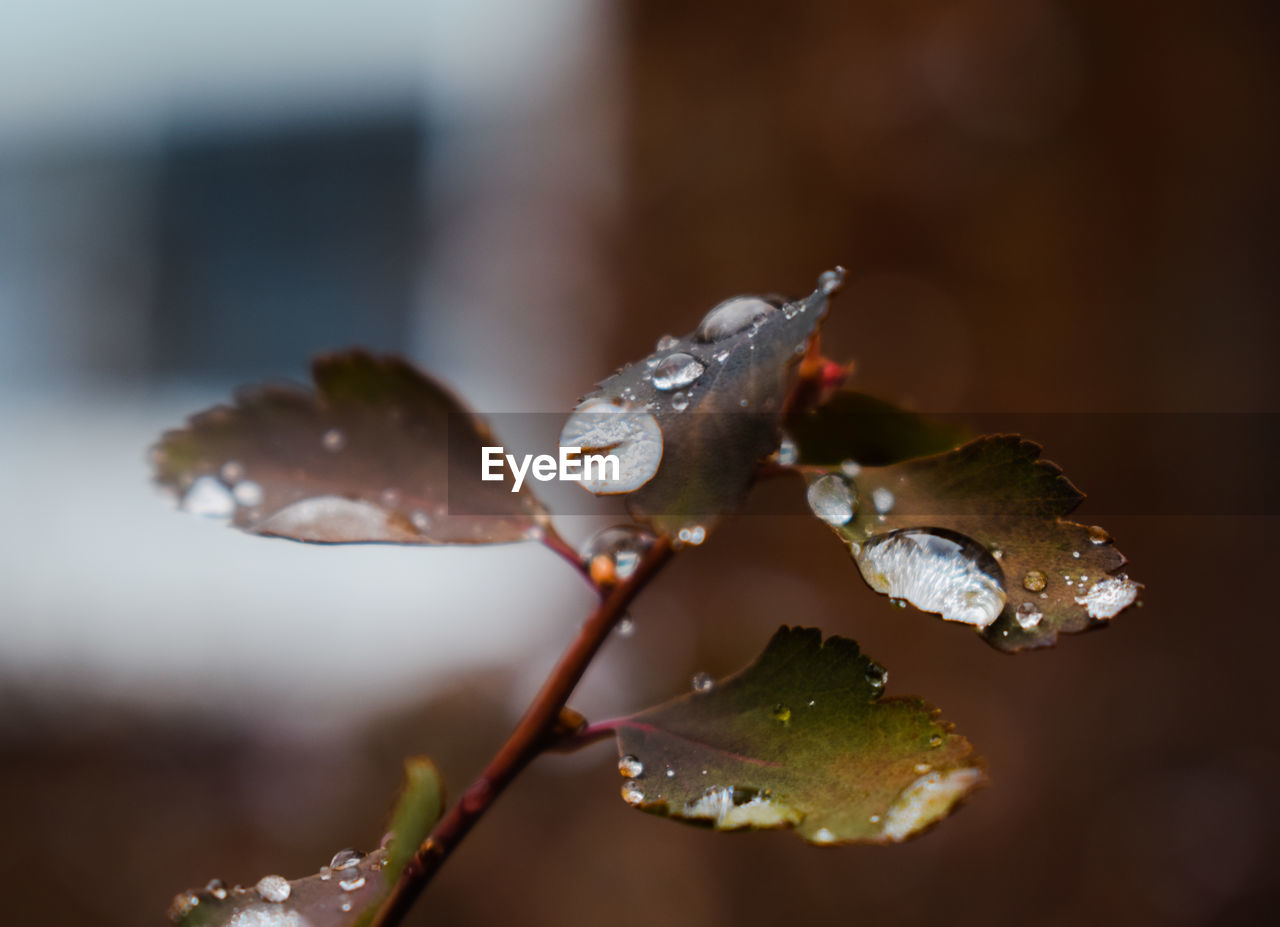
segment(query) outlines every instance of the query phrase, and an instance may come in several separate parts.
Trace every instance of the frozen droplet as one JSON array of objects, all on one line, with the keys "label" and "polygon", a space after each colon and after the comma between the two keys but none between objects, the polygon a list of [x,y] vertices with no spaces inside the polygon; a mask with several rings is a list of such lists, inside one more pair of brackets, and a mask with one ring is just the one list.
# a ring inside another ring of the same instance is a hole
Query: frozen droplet
[{"label": "frozen droplet", "polygon": [[853,518],[856,502],[851,486],[841,477],[834,474],[825,474],[809,485],[806,496],[809,507],[815,515],[830,525],[837,526],[846,524]]},{"label": "frozen droplet", "polygon": [[776,462],[782,466],[792,466],[797,462],[799,453],[797,444],[790,436],[784,433],[782,436],[778,449],[775,454]]},{"label": "frozen droplet", "polygon": [[791,711],[789,707],[781,703],[774,705],[770,712],[773,719],[784,724],[788,724],[791,718]]},{"label": "frozen droplet", "polygon": [[589,564],[598,557],[605,556],[612,562],[614,574],[618,580],[625,580],[632,575],[643,557],[653,545],[656,539],[653,533],[637,525],[619,525],[606,528],[594,535],[586,544],[582,552],[583,562]]},{"label": "frozen droplet", "polygon": [[835,268],[825,271],[819,275],[817,283],[820,290],[825,294],[829,296],[838,291],[843,285],[846,275],[846,271],[844,267],[837,265]]},{"label": "frozen droplet", "polygon": [[1024,575],[1022,583],[1024,588],[1029,591],[1036,592],[1042,591],[1047,586],[1047,578],[1046,574],[1038,570],[1030,570]]},{"label": "frozen droplet", "polygon": [[228,894],[225,882],[221,879],[215,878],[209,881],[205,887],[205,891],[218,900],[224,900]]},{"label": "frozen droplet", "polygon": [[775,307],[763,299],[751,296],[739,296],[723,301],[708,312],[699,325],[695,335],[701,342],[716,342],[732,336],[750,328],[757,327],[771,313],[775,311]]},{"label": "frozen droplet", "polygon": [[695,674],[691,680],[691,686],[693,691],[697,693],[705,693],[710,692],[713,688],[715,683],[713,677],[708,673],[704,671]]},{"label": "frozen droplet", "polygon": [[344,891],[354,891],[364,886],[366,882],[366,878],[363,874],[357,877],[352,879],[340,881],[338,886]]},{"label": "frozen droplet", "polygon": [[852,459],[845,459],[839,465],[842,474],[849,479],[853,479],[859,476],[861,472],[861,465]]},{"label": "frozen droplet", "polygon": [[1111,577],[1094,584],[1085,595],[1075,597],[1076,603],[1085,606],[1090,617],[1098,619],[1110,619],[1134,602],[1142,585],[1123,575]]},{"label": "frozen droplet", "polygon": [[665,357],[653,368],[652,381],[655,388],[665,391],[687,387],[697,381],[705,371],[704,365],[691,355],[681,352],[676,352]]},{"label": "frozen droplet", "polygon": [[700,545],[705,541],[706,535],[706,530],[704,526],[700,525],[694,525],[681,528],[677,534],[677,538],[678,542],[692,546],[696,546]]},{"label": "frozen droplet", "polygon": [[275,903],[281,903],[287,900],[291,893],[291,887],[289,881],[280,875],[268,875],[263,877],[257,882],[256,887],[259,894],[264,900]]},{"label": "frozen droplet", "polygon": [[679,339],[669,334],[664,334],[658,340],[656,344],[656,350],[660,352],[667,352],[677,347],[679,343]]},{"label": "frozen droplet", "polygon": [[636,780],[632,779],[623,784],[621,788],[621,795],[624,801],[628,804],[634,806],[640,805],[645,800],[645,796],[642,785]]},{"label": "frozen droplet", "polygon": [[883,667],[873,661],[869,661],[865,671],[865,677],[868,683],[875,689],[883,689],[887,683],[888,677],[888,671]]},{"label": "frozen droplet", "polygon": [[895,497],[892,491],[884,487],[876,487],[871,494],[872,504],[878,514],[887,514],[893,509],[895,502]]},{"label": "frozen droplet", "polygon": [[231,492],[215,477],[206,474],[195,479],[182,498],[181,508],[190,514],[214,518],[227,518],[233,514],[236,504]]},{"label": "frozen droplet", "polygon": [[644,772],[644,764],[639,758],[632,754],[625,754],[619,758],[617,766],[620,774],[625,778],[632,779],[636,779],[642,776]]},{"label": "frozen droplet", "polygon": [[364,855],[360,851],[350,848],[339,850],[332,858],[329,865],[332,870],[339,871],[351,868],[357,865]]},{"label": "frozen droplet", "polygon": [[245,471],[243,465],[233,459],[224,463],[220,469],[220,475],[223,481],[229,485],[233,485],[242,479]]},{"label": "frozen droplet", "polygon": [[641,410],[631,410],[606,398],[598,397],[586,400],[575,409],[563,427],[559,442],[562,447],[579,447],[583,455],[611,454],[619,460],[616,468],[610,466],[594,467],[590,475],[584,475],[580,485],[596,494],[617,494],[631,492],[648,482],[657,472],[663,453],[663,439],[660,427],[652,414]]},{"label": "frozen droplet", "polygon": [[677,392],[672,396],[671,403],[671,408],[677,412],[681,412],[688,408],[690,402],[690,398],[687,393],[681,392]]},{"label": "frozen droplet", "polygon": [[1020,627],[1024,629],[1030,629],[1036,627],[1043,618],[1043,614],[1037,606],[1029,602],[1024,602],[1017,607],[1015,614],[1016,620]]},{"label": "frozen droplet", "polygon": [[1094,524],[1088,528],[1089,539],[1092,544],[1099,545],[1105,544],[1112,541],[1110,534],[1103,528]]},{"label": "frozen droplet", "polygon": [[634,620],[624,615],[615,625],[615,633],[620,637],[625,639],[634,636],[636,628]]},{"label": "frozen droplet", "polygon": [[238,504],[248,507],[256,507],[262,503],[264,495],[263,488],[256,482],[248,480],[243,480],[235,484],[232,493],[235,500]]},{"label": "frozen droplet", "polygon": [[945,619],[985,628],[998,617],[1006,601],[1001,568],[984,547],[963,535],[943,528],[897,530],[873,539],[862,547],[856,558],[864,579],[875,590],[893,597],[906,599],[922,611],[938,613]]},{"label": "frozen droplet", "polygon": [[322,439],[322,446],[326,451],[335,452],[341,451],[346,445],[347,441],[346,435],[339,429],[333,428],[324,432]]}]

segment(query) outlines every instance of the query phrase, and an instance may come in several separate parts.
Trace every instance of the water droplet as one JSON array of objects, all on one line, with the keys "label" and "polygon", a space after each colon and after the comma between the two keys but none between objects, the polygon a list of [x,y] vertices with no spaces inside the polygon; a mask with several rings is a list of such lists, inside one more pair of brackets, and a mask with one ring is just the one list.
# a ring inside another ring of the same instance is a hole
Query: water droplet
[{"label": "water droplet", "polygon": [[778,449],[775,455],[778,464],[782,466],[792,466],[797,462],[799,451],[795,441],[788,435],[783,433]]},{"label": "water droplet", "polygon": [[667,352],[677,347],[679,343],[679,339],[669,334],[664,334],[658,340],[656,344],[656,350],[660,352]]},{"label": "water droplet", "polygon": [[677,534],[677,539],[679,543],[694,546],[700,545],[705,541],[706,535],[706,530],[704,526],[700,525],[693,525],[680,528]]},{"label": "water droplet", "polygon": [[322,437],[322,445],[326,451],[337,452],[342,450],[346,446],[347,440],[345,434],[339,429],[333,428],[326,431]]},{"label": "water droplet", "polygon": [[583,454],[612,454],[618,458],[617,479],[609,466],[594,468],[590,477],[580,481],[583,487],[596,494],[615,494],[631,492],[648,482],[656,474],[662,458],[663,442],[661,429],[651,413],[639,410],[630,410],[605,397],[587,399],[575,409],[563,427],[559,442],[560,446],[581,448]]},{"label": "water droplet", "polygon": [[714,358],[717,363],[724,363],[729,357],[731,352],[726,349],[717,352],[714,356]]},{"label": "water droplet", "polygon": [[919,763],[914,766],[915,773],[922,774],[929,772],[931,768],[929,764],[923,763]]},{"label": "water droplet", "polygon": [[1120,576],[1107,578],[1094,584],[1085,595],[1075,597],[1076,603],[1085,606],[1090,617],[1098,619],[1110,619],[1134,602],[1140,589],[1141,585],[1122,574]]},{"label": "water droplet", "polygon": [[944,528],[898,530],[872,539],[857,553],[857,562],[865,580],[876,591],[909,601],[922,611],[938,613],[945,619],[985,628],[998,617],[1006,601],[1001,568],[985,548],[963,535]]},{"label": "water droplet", "polygon": [[350,900],[344,900],[340,906],[340,910],[345,913],[351,911],[352,907]]},{"label": "water droplet", "polygon": [[690,397],[685,392],[676,392],[671,399],[671,408],[677,412],[681,412],[688,408],[690,401]]},{"label": "water droplet", "polygon": [[713,688],[715,683],[713,678],[708,672],[698,672],[691,678],[691,686],[693,691],[697,693],[705,693],[710,692]]},{"label": "water droplet", "polygon": [[676,773],[675,769],[671,766],[667,766],[665,772],[666,778],[671,778],[675,777]]},{"label": "water droplet", "polygon": [[758,297],[740,296],[723,301],[708,312],[701,322],[696,332],[696,337],[703,342],[716,342],[737,334],[749,328],[755,328],[771,313],[775,311],[775,306]]},{"label": "water droplet", "polygon": [[235,500],[238,504],[248,507],[256,507],[262,503],[264,495],[261,485],[253,481],[244,480],[235,484],[232,493]]},{"label": "water droplet", "polygon": [[865,677],[868,683],[875,689],[880,690],[886,685],[888,677],[888,671],[883,667],[873,661],[869,661],[865,673]]},{"label": "water droplet", "polygon": [[382,491],[380,495],[380,500],[383,505],[389,508],[397,507],[401,501],[401,494],[397,489],[389,488]]},{"label": "water droplet", "polygon": [[278,875],[269,875],[262,877],[255,886],[259,894],[264,900],[275,903],[281,903],[287,900],[291,893],[291,887],[287,879]]},{"label": "water droplet", "polygon": [[1029,591],[1038,592],[1044,590],[1047,584],[1047,575],[1038,570],[1031,570],[1026,573],[1022,582],[1024,588]]},{"label": "water droplet", "polygon": [[634,620],[629,617],[625,616],[619,620],[615,626],[615,633],[620,637],[625,639],[630,638],[634,635],[636,628]]},{"label": "water droplet", "polygon": [[207,474],[196,478],[182,498],[181,506],[184,511],[194,515],[215,518],[226,518],[231,516],[235,509],[235,500],[231,493],[217,478]]},{"label": "water droplet", "polygon": [[1018,606],[1015,613],[1016,620],[1020,627],[1024,629],[1030,629],[1036,627],[1042,619],[1043,614],[1033,603],[1025,602]]},{"label": "water droplet", "polygon": [[942,745],[943,741],[943,737],[938,734],[934,734],[929,739],[928,743],[931,748],[936,748]]},{"label": "water droplet", "polygon": [[366,882],[366,876],[360,875],[354,879],[339,881],[339,887],[344,891],[354,891],[364,886]]},{"label": "water droplet", "polygon": [[856,505],[856,501],[851,488],[842,477],[832,474],[826,474],[809,485],[806,496],[809,507],[815,515],[830,525],[837,526],[847,524],[853,517]]},{"label": "water droplet", "polygon": [[887,811],[882,833],[898,842],[943,816],[957,800],[983,779],[983,773],[977,768],[958,768],[945,773],[936,771],[925,774],[903,789]]},{"label": "water droplet", "polygon": [[893,492],[884,487],[878,487],[873,490],[871,495],[873,506],[878,513],[883,515],[888,513],[893,509],[895,502],[895,498]]},{"label": "water droplet", "polygon": [[771,711],[771,715],[775,720],[784,724],[789,724],[791,717],[791,711],[789,707],[780,703],[774,705]]},{"label": "water droplet", "polygon": [[621,788],[621,795],[624,801],[628,804],[634,806],[640,805],[644,801],[645,797],[643,789],[640,783],[634,779],[626,782]]},{"label": "water droplet", "polygon": [[807,702],[807,707],[814,707],[817,701],[813,698],[809,698]]},{"label": "water droplet", "polygon": [[819,844],[831,844],[836,842],[836,838],[832,831],[824,827],[816,831],[812,837],[812,842]]},{"label": "water droplet", "polygon": [[243,465],[233,459],[224,463],[220,470],[220,475],[223,481],[229,485],[233,485],[242,479],[245,471]]},{"label": "water droplet", "polygon": [[598,557],[607,557],[612,564],[614,574],[618,580],[625,580],[631,576],[643,557],[656,541],[655,534],[637,525],[618,525],[606,528],[595,534],[582,549],[583,562],[589,564]]},{"label": "water droplet", "polygon": [[1103,528],[1094,524],[1088,528],[1089,537],[1091,544],[1100,545],[1108,543],[1112,541],[1111,535]]},{"label": "water droplet", "polygon": [[846,459],[840,463],[840,471],[847,479],[853,479],[859,476],[861,472],[861,466],[855,461],[851,459]]},{"label": "water droplet", "polygon": [[652,381],[655,388],[665,391],[687,387],[697,381],[705,371],[704,365],[688,353],[678,352],[669,355],[653,368]]},{"label": "water droplet", "polygon": [[410,516],[411,522],[418,531],[425,532],[430,528],[432,521],[429,515],[425,512],[421,510],[415,509]]},{"label": "water droplet", "polygon": [[1081,557],[1081,553],[1078,551],[1073,551],[1072,554],[1073,558],[1078,559]]},{"label": "water droplet", "polygon": [[341,871],[356,866],[363,857],[364,854],[357,850],[350,848],[339,850],[332,858],[329,865],[332,870]]},{"label": "water droplet", "polygon": [[644,772],[644,766],[641,760],[633,754],[627,754],[620,757],[617,766],[619,772],[624,778],[633,779],[641,777]]},{"label": "water droplet", "polygon": [[825,294],[829,296],[840,290],[845,281],[846,271],[844,267],[837,265],[836,267],[820,274],[818,278],[818,287]]},{"label": "water droplet", "polygon": [[207,883],[204,890],[217,899],[224,900],[227,896],[228,892],[224,881],[215,877]]}]

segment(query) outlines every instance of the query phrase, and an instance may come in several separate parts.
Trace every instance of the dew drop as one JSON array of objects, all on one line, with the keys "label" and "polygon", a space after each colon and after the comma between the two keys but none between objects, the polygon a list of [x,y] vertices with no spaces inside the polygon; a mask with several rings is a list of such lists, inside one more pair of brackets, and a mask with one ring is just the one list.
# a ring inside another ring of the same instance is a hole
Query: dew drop
[{"label": "dew drop", "polygon": [[688,353],[678,352],[671,354],[664,358],[653,368],[652,381],[655,388],[665,391],[687,387],[697,381],[705,371],[704,365]]},{"label": "dew drop", "polygon": [[835,835],[829,829],[824,827],[817,830],[812,837],[812,842],[825,845],[831,844],[836,841]]},{"label": "dew drop", "polygon": [[832,474],[826,474],[809,485],[806,496],[809,507],[815,515],[830,525],[837,526],[846,524],[852,520],[856,505],[856,501],[851,488],[842,477]]},{"label": "dew drop", "polygon": [[431,526],[432,520],[426,512],[416,509],[410,515],[411,522],[419,532],[426,532]]},{"label": "dew drop", "polygon": [[344,900],[340,906],[340,910],[345,913],[351,911],[352,906],[350,900]]},{"label": "dew drop", "polygon": [[217,478],[207,474],[196,478],[182,498],[181,506],[184,511],[194,515],[215,518],[226,518],[232,515],[235,509],[235,500],[231,493]]},{"label": "dew drop", "polygon": [[1020,627],[1024,629],[1031,629],[1037,626],[1042,619],[1043,615],[1039,608],[1032,603],[1028,602],[1024,602],[1017,607],[1015,614],[1016,620]]},{"label": "dew drop", "polygon": [[333,428],[326,431],[322,437],[322,445],[325,450],[331,452],[337,452],[342,450],[346,446],[347,440],[346,435],[339,429]]},{"label": "dew drop", "polygon": [[1078,559],[1081,557],[1081,553],[1078,551],[1073,551],[1072,554],[1073,558]]},{"label": "dew drop", "polygon": [[714,356],[715,361],[722,364],[727,360],[730,355],[730,350],[725,349],[716,353]]},{"label": "dew drop", "polygon": [[698,525],[682,527],[677,534],[677,539],[680,543],[695,546],[701,545],[705,541],[706,535],[706,530],[704,526]]},{"label": "dew drop", "polygon": [[1103,528],[1094,524],[1088,528],[1089,539],[1092,544],[1099,545],[1105,544],[1112,541],[1111,535]]},{"label": "dew drop", "polygon": [[595,494],[615,494],[631,492],[648,482],[657,472],[663,453],[663,441],[661,429],[651,413],[639,410],[631,410],[606,398],[598,397],[586,400],[576,408],[564,425],[559,440],[560,446],[581,448],[584,454],[610,453],[618,457],[617,480],[609,478],[614,475],[610,467],[596,468],[591,478],[583,478],[581,485]]},{"label": "dew drop", "polygon": [[615,633],[620,637],[626,639],[633,637],[635,633],[636,627],[634,620],[629,617],[625,616],[615,624]]},{"label": "dew drop", "polygon": [[644,766],[641,760],[633,754],[626,754],[619,758],[617,766],[619,772],[624,778],[631,779],[635,779],[641,777],[644,772]]},{"label": "dew drop", "polygon": [[223,481],[229,484],[233,485],[242,479],[245,471],[243,465],[233,459],[224,463],[220,470],[220,475]]},{"label": "dew drop", "polygon": [[614,575],[621,581],[631,576],[644,556],[652,547],[656,539],[653,533],[642,527],[633,525],[618,525],[603,529],[589,540],[582,551],[583,562],[589,564],[598,557],[607,557],[612,564]]},{"label": "dew drop", "polygon": [[868,665],[865,671],[865,677],[867,681],[873,688],[878,690],[883,688],[886,684],[888,679],[888,671],[883,667],[872,661],[868,661]]},{"label": "dew drop", "polygon": [[675,769],[671,766],[667,766],[665,772],[666,778],[671,778],[675,777],[676,773]]},{"label": "dew drop", "polygon": [[623,784],[621,788],[621,796],[626,803],[632,806],[640,805],[644,801],[645,797],[643,789],[640,783],[636,780],[632,779]]},{"label": "dew drop", "polygon": [[922,611],[938,613],[945,619],[985,628],[998,617],[1006,601],[1001,568],[987,550],[966,536],[944,528],[897,530],[875,538],[862,547],[856,558],[864,579],[876,591],[897,598],[905,598]]},{"label": "dew drop", "polygon": [[677,412],[681,412],[688,408],[690,401],[688,394],[683,392],[677,392],[672,396],[671,403],[671,408]]},{"label": "dew drop", "polygon": [[1134,602],[1141,587],[1138,583],[1129,579],[1127,575],[1107,578],[1094,584],[1085,595],[1075,597],[1076,603],[1085,606],[1090,617],[1098,619],[1110,619]]},{"label": "dew drop", "polygon": [[840,290],[845,281],[846,271],[844,267],[838,265],[834,268],[826,271],[820,274],[818,278],[818,288],[825,294],[829,296]]},{"label": "dew drop", "polygon": [[667,352],[677,347],[679,343],[679,339],[669,334],[664,334],[658,340],[656,344],[656,350],[660,352]]},{"label": "dew drop", "polygon": [[737,334],[747,329],[756,327],[771,313],[775,311],[775,306],[758,297],[740,296],[723,301],[708,312],[699,325],[695,335],[701,342],[716,342]]},{"label": "dew drop", "polygon": [[929,772],[931,768],[928,764],[923,763],[919,763],[914,766],[914,771],[919,774],[923,774]]},{"label": "dew drop", "polygon": [[691,683],[692,690],[696,693],[705,693],[710,692],[713,688],[715,683],[713,677],[708,673],[704,671],[696,673],[692,678]]},{"label": "dew drop", "polygon": [[931,748],[936,748],[942,745],[943,741],[943,737],[938,734],[934,734],[929,739],[928,743]]},{"label": "dew drop", "polygon": [[248,507],[256,507],[262,503],[264,495],[261,485],[256,482],[248,480],[243,480],[235,484],[232,494],[238,504]]},{"label": "dew drop", "polygon": [[775,454],[777,463],[782,466],[792,466],[797,462],[799,453],[796,443],[789,435],[783,434],[778,448]]},{"label": "dew drop", "polygon": [[350,848],[339,850],[332,858],[329,865],[332,870],[339,871],[347,869],[356,866],[363,857],[364,854],[357,850]]},{"label": "dew drop", "polygon": [[842,473],[846,478],[853,479],[859,476],[861,472],[861,466],[855,461],[851,459],[846,459],[839,464]]},{"label": "dew drop", "polygon": [[291,893],[291,887],[287,879],[278,875],[267,875],[260,879],[256,885],[257,892],[264,900],[275,903],[281,903],[287,900]]},{"label": "dew drop", "polygon": [[779,703],[774,705],[771,711],[771,715],[775,720],[784,724],[789,724],[791,717],[791,711],[789,707],[783,704]]},{"label": "dew drop", "polygon": [[1022,582],[1024,589],[1034,592],[1039,592],[1045,589],[1047,582],[1047,578],[1046,574],[1038,570],[1030,570],[1024,576]]},{"label": "dew drop", "polygon": [[339,881],[339,887],[344,891],[354,891],[364,886],[366,882],[366,876],[360,875],[354,879]]},{"label": "dew drop", "polygon": [[227,896],[228,892],[224,881],[215,877],[207,883],[204,890],[217,899],[224,900]]},{"label": "dew drop", "polygon": [[873,506],[878,513],[883,515],[888,513],[893,509],[895,502],[895,498],[893,492],[884,487],[876,487],[871,494]]}]

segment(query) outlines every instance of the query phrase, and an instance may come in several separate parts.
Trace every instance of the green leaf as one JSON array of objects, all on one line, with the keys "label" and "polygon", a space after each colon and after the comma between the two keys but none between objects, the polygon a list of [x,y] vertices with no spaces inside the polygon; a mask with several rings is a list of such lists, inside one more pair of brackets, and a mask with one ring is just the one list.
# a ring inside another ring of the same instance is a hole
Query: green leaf
[{"label": "green leaf", "polygon": [[836,392],[818,408],[788,417],[785,428],[797,446],[797,465],[835,467],[848,460],[863,466],[881,466],[912,458],[940,453],[954,448],[966,439],[965,430],[954,424],[932,420],[872,396],[852,390],[843,389]]},{"label": "green leaf", "polygon": [[875,590],[951,620],[975,625],[990,645],[1008,651],[1052,645],[1059,634],[1103,626],[1135,600],[1141,587],[1120,571],[1126,562],[1104,530],[1064,520],[1084,498],[1055,464],[1039,459],[1040,446],[1017,436],[985,436],[947,453],[882,467],[805,469],[810,507],[848,545],[866,582]]},{"label": "green leaf", "polygon": [[[696,331],[682,338],[664,337],[653,355],[622,368],[588,395],[567,422],[560,444],[579,447],[583,435],[601,433],[624,412],[627,429],[609,441],[627,466],[630,453],[632,472],[623,474],[622,491],[606,487],[592,490],[603,493],[627,492],[627,507],[632,516],[661,532],[676,535],[682,528],[700,540],[711,523],[740,504],[755,477],[758,463],[777,449],[780,439],[780,419],[795,365],[826,312],[829,296],[839,288],[843,270],[824,273],[816,290],[801,301],[759,296],[737,296],[712,309]],[[746,325],[718,324],[735,315]]]},{"label": "green leaf", "polygon": [[888,674],[847,639],[833,636],[824,642],[819,630],[782,627],[753,665],[703,691],[696,691],[622,721],[617,726],[620,771],[630,779],[622,788],[624,800],[646,811],[722,830],[792,827],[808,841],[820,844],[848,842],[893,843],[914,835],[947,815],[959,801],[986,780],[969,743],[936,717],[938,712],[917,698],[882,698]]},{"label": "green leaf", "polygon": [[203,889],[181,893],[175,898],[169,913],[171,921],[183,927],[362,927],[372,920],[400,873],[441,815],[444,789],[435,766],[426,758],[416,757],[405,760],[405,783],[392,818],[390,840],[366,856],[351,850],[342,850],[316,874],[288,881],[278,876],[267,876],[252,887],[227,887],[216,879]]},{"label": "green leaf", "polygon": [[151,453],[157,482],[179,495],[184,510],[231,519],[236,526],[253,533],[321,543],[378,542],[407,544],[504,542],[536,538],[547,518],[544,509],[530,492],[512,493],[509,480],[481,481],[481,446],[498,444],[485,423],[442,386],[399,359],[352,351],[319,357],[313,362],[314,392],[292,385],[270,385],[238,391],[234,406],[220,406],[193,416],[185,428],[166,433]]}]

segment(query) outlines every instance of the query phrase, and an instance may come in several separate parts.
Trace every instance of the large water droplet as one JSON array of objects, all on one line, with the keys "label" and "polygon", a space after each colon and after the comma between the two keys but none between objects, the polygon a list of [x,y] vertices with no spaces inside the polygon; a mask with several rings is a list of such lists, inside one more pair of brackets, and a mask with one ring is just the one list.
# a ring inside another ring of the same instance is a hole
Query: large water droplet
[{"label": "large water droplet", "polygon": [[691,686],[693,691],[697,693],[706,693],[711,691],[714,686],[714,679],[708,672],[698,672],[691,678]]},{"label": "large water droplet", "polygon": [[184,495],[181,504],[182,509],[193,515],[217,518],[226,518],[231,516],[236,506],[235,500],[230,491],[216,478],[210,475],[203,475],[195,479]]},{"label": "large water droplet", "polygon": [[618,580],[625,580],[632,575],[641,560],[655,542],[655,535],[646,529],[635,525],[619,525],[606,528],[594,535],[587,543],[582,552],[583,561],[590,566],[599,557],[607,558],[612,567],[613,576]]},{"label": "large water droplet", "polygon": [[563,447],[579,447],[584,454],[612,454],[618,458],[617,479],[613,479],[612,467],[594,468],[590,478],[582,479],[582,485],[595,494],[615,494],[631,492],[648,482],[656,474],[662,458],[663,442],[661,430],[653,414],[639,410],[630,410],[608,399],[592,398],[579,405],[566,422],[562,430],[559,443]]},{"label": "large water droplet", "polygon": [[337,852],[332,858],[329,865],[332,870],[339,871],[351,868],[357,865],[364,855],[360,851],[350,848],[346,848]]},{"label": "large water droplet", "polygon": [[679,339],[669,334],[664,334],[658,340],[656,344],[656,350],[660,352],[670,351],[679,345]]},{"label": "large water droplet", "polygon": [[342,450],[346,446],[347,440],[346,435],[339,429],[333,428],[326,431],[322,437],[322,445],[326,451],[337,452]]},{"label": "large water droplet", "polygon": [[644,771],[644,764],[639,758],[632,754],[627,754],[620,757],[617,765],[619,772],[624,778],[635,779],[643,775]]},{"label": "large water droplet", "polygon": [[644,802],[645,796],[642,785],[637,780],[630,780],[621,786],[621,795],[624,801],[629,805],[636,806]]},{"label": "large water droplet", "polygon": [[1001,568],[985,548],[961,534],[946,529],[901,529],[873,539],[863,546],[857,556],[857,562],[864,578],[876,591],[907,600],[923,611],[939,613],[944,619],[985,627],[998,617],[1006,601]]},{"label": "large water droplet", "polygon": [[1043,615],[1039,608],[1031,602],[1024,602],[1017,607],[1015,614],[1016,620],[1020,627],[1024,629],[1030,629],[1036,627],[1042,619]]},{"label": "large water droplet", "polygon": [[708,312],[701,322],[696,332],[696,337],[702,342],[715,342],[729,337],[761,323],[776,307],[759,297],[739,296],[724,301]]},{"label": "large water droplet", "polygon": [[1102,526],[1093,525],[1088,528],[1090,542],[1095,545],[1102,545],[1112,541],[1110,534]]},{"label": "large water droplet", "polygon": [[655,388],[665,391],[687,387],[697,381],[705,371],[704,365],[690,354],[678,352],[666,356],[653,368],[652,381]]},{"label": "large water droplet", "polygon": [[1140,589],[1141,585],[1123,575],[1105,579],[1094,584],[1085,595],[1075,597],[1076,603],[1085,606],[1090,617],[1100,619],[1110,619],[1134,602]]},{"label": "large water droplet", "polygon": [[838,526],[846,524],[853,518],[856,502],[852,489],[841,477],[834,474],[827,474],[814,481],[808,488],[806,497],[810,508],[816,516],[831,525]]},{"label": "large water droplet", "polygon": [[291,893],[291,886],[287,879],[278,875],[268,875],[261,878],[256,885],[257,892],[264,900],[275,903],[281,903],[287,900]]}]

